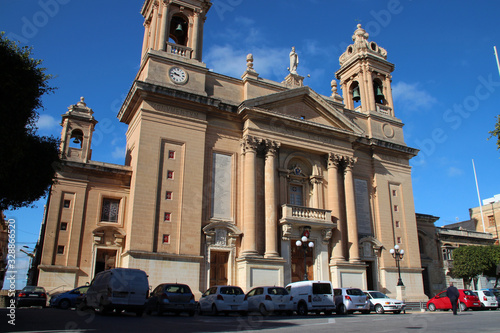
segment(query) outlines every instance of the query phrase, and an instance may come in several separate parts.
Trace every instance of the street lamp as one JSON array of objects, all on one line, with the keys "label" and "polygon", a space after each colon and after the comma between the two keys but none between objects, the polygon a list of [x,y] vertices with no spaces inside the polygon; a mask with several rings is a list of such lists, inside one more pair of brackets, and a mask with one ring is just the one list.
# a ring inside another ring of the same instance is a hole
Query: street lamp
[{"label": "street lamp", "polygon": [[310,228],[305,226],[301,239],[296,241],[296,246],[298,247],[302,247],[304,254],[304,281],[308,281],[307,266],[307,259],[306,255],[307,255],[308,248],[312,248],[314,247],[314,243],[312,241],[308,242],[308,238],[310,234],[309,230]]},{"label": "street lamp", "polygon": [[400,265],[400,260],[402,260],[404,255],[404,250],[402,249],[400,249],[399,245],[396,244],[393,249],[389,249],[391,250],[389,251],[393,257],[396,261],[397,269],[398,267],[398,274],[399,278],[398,281],[397,286],[404,286],[404,285],[401,278]]}]

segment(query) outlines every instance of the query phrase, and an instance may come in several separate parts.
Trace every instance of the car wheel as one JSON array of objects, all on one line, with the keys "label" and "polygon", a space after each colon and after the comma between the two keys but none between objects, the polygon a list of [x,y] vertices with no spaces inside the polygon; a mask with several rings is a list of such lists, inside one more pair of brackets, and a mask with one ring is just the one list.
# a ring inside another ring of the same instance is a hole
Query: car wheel
[{"label": "car wheel", "polygon": [[347,312],[346,308],[344,304],[340,304],[338,307],[337,314],[344,315],[348,314],[347,313]]},{"label": "car wheel", "polygon": [[468,309],[466,305],[465,304],[465,303],[460,302],[459,305],[460,311],[467,311]]},{"label": "car wheel", "polygon": [[218,315],[218,311],[216,306],[217,305],[213,304],[211,309],[212,311],[211,310],[211,315]]},{"label": "car wheel", "polygon": [[428,306],[429,311],[436,311],[436,307],[434,303],[430,303]]},{"label": "car wheel", "polygon": [[268,316],[270,313],[266,308],[264,304],[260,304],[259,308],[259,312],[264,316]]},{"label": "car wheel", "polygon": [[297,314],[301,316],[304,316],[308,314],[308,312],[307,305],[303,302],[302,302],[298,304],[297,309]]},{"label": "car wheel", "polygon": [[71,305],[69,300],[65,299],[64,299],[60,301],[59,306],[62,309],[68,309],[70,306]]},{"label": "car wheel", "polygon": [[382,305],[381,304],[377,304],[375,307],[375,312],[378,314],[384,314],[384,310]]}]

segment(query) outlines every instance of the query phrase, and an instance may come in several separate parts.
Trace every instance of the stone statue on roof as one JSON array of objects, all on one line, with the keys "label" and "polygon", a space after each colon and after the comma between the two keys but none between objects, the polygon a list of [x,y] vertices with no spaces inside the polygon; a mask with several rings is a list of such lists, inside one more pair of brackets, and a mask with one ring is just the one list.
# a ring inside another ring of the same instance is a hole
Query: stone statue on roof
[{"label": "stone statue on roof", "polygon": [[297,74],[297,69],[299,61],[299,59],[298,55],[295,51],[295,47],[292,47],[292,51],[290,53],[290,63],[289,72],[292,74]]}]

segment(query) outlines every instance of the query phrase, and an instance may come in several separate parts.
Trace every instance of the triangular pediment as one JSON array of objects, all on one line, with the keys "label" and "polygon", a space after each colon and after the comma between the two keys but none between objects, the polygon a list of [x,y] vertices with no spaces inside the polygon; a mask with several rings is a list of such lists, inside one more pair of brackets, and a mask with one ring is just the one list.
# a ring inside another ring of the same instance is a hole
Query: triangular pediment
[{"label": "triangular pediment", "polygon": [[302,120],[310,124],[313,123],[328,127],[340,129],[344,132],[349,132],[361,135],[363,131],[354,123],[350,119],[344,115],[340,106],[335,106],[329,103],[322,97],[310,88],[306,86],[260,97],[244,101],[239,108],[254,108],[265,109],[277,114],[282,114],[286,116]]}]

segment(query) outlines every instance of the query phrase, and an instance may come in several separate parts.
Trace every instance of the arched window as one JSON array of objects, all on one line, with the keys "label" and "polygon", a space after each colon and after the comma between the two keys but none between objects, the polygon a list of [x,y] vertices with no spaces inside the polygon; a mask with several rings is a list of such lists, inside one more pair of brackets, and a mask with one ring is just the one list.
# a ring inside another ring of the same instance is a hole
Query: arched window
[{"label": "arched window", "polygon": [[80,149],[82,148],[83,137],[83,133],[82,130],[78,129],[76,129],[71,132],[70,143],[70,147]]},{"label": "arched window", "polygon": [[184,16],[176,15],[172,17],[170,25],[170,29],[169,40],[176,44],[185,46],[187,45],[188,27],[189,26],[188,21]]},{"label": "arched window", "polygon": [[374,89],[375,102],[379,104],[385,104],[385,97],[383,93],[383,86],[380,80],[379,79],[375,79],[373,82],[373,91]]}]

